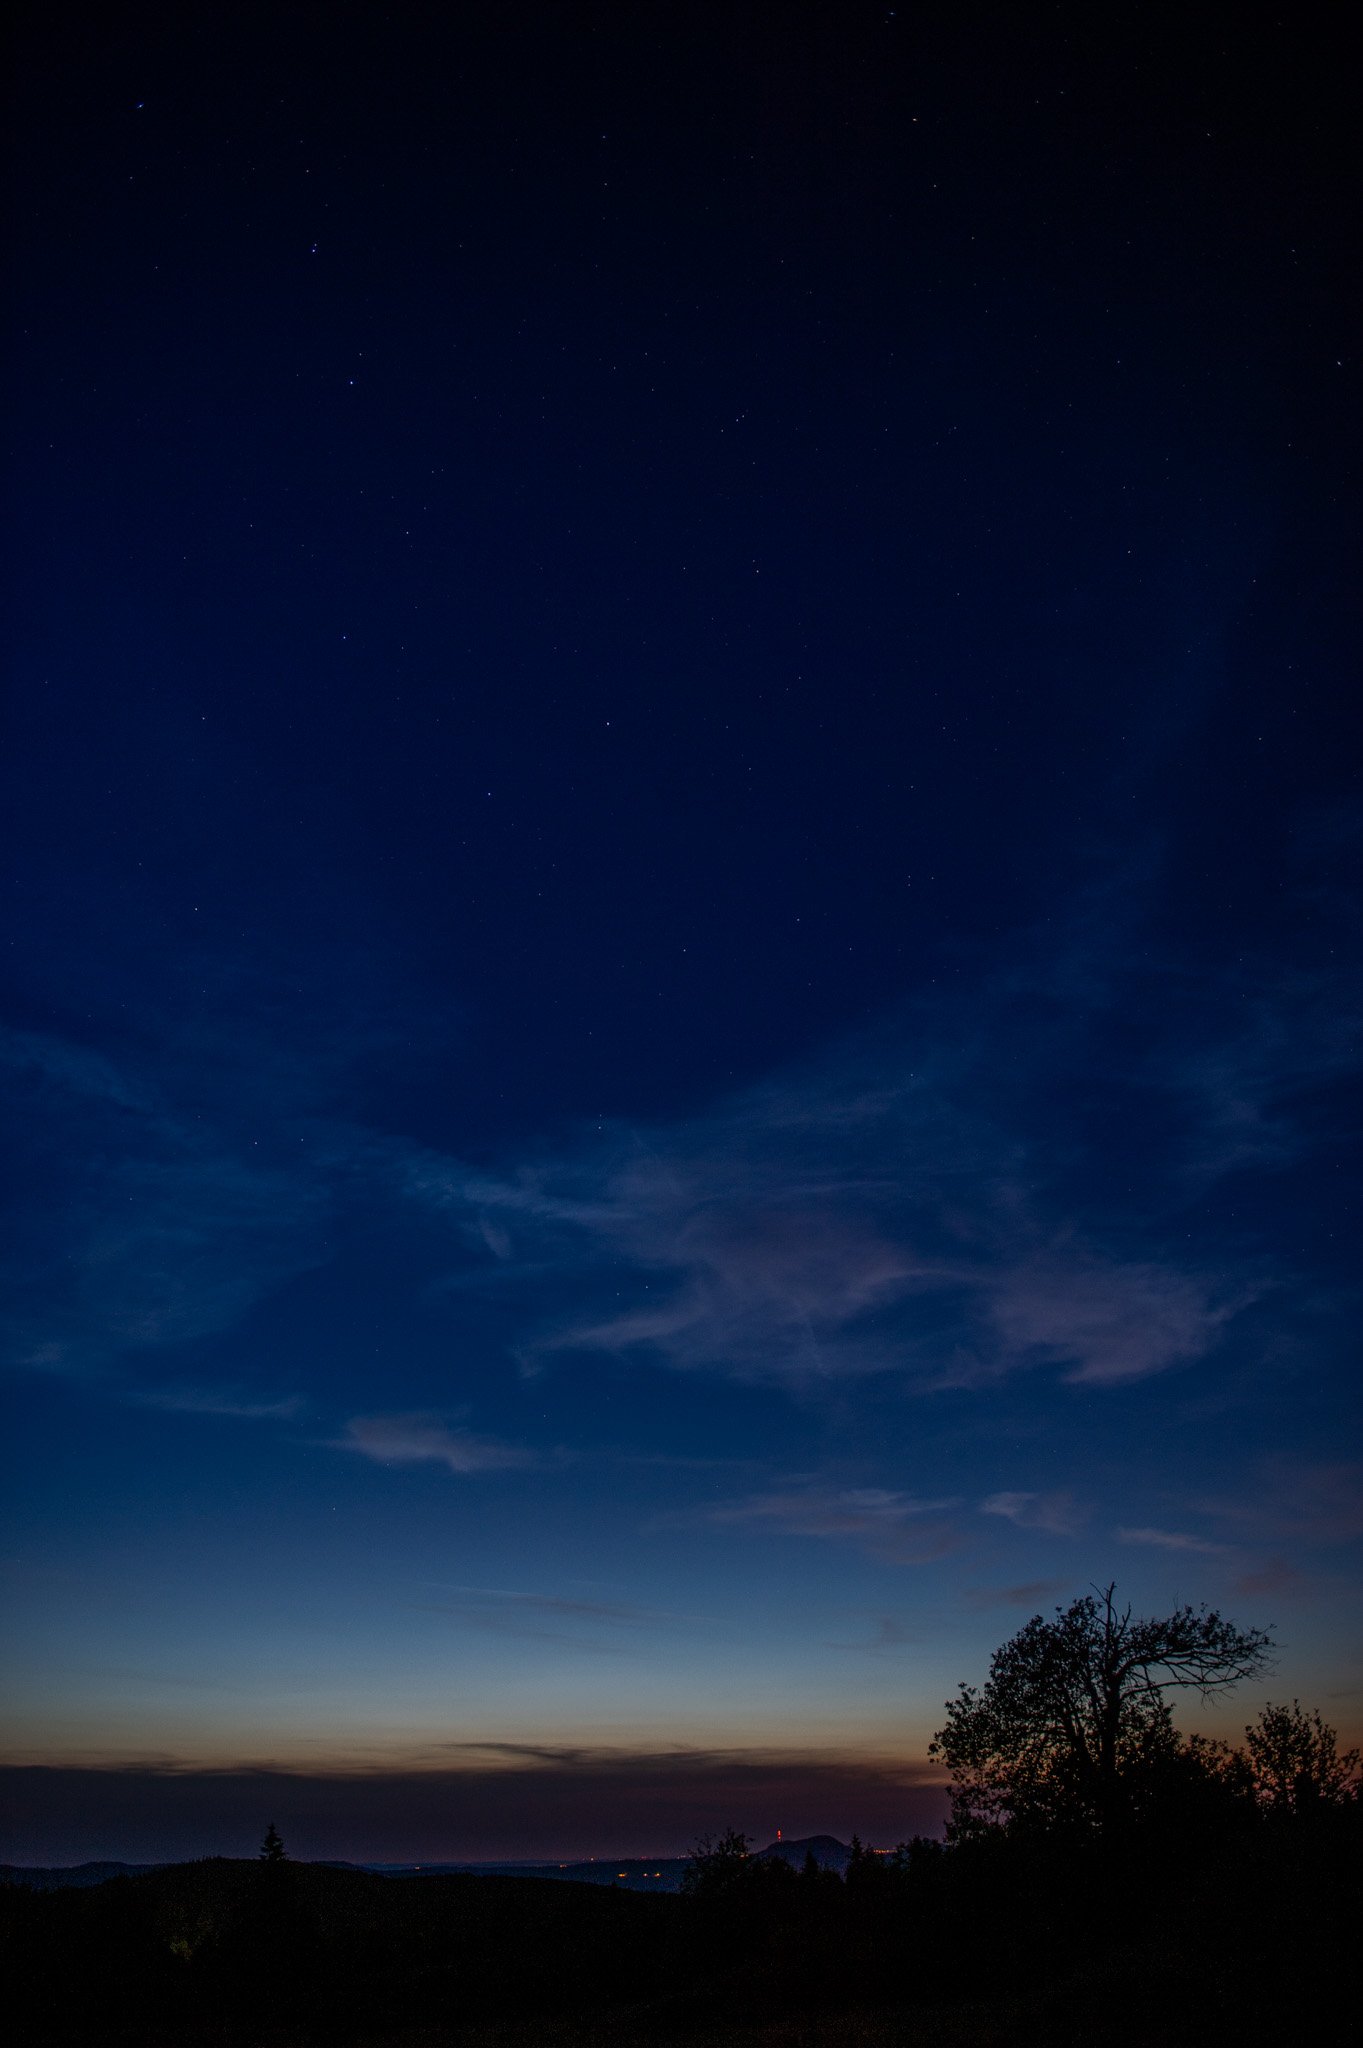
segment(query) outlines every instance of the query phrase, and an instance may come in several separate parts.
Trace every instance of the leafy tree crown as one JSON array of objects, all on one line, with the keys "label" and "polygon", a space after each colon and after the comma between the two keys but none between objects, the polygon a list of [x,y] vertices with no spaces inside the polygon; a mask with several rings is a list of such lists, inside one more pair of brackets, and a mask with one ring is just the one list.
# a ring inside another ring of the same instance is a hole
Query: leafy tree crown
[{"label": "leafy tree crown", "polygon": [[1318,1711],[1306,1712],[1295,1698],[1290,1706],[1266,1704],[1255,1725],[1245,1727],[1247,1764],[1253,1793],[1263,1807],[1275,1812],[1299,1815],[1317,1806],[1338,1806],[1359,1795],[1360,1750],[1339,1751],[1336,1731],[1323,1721]]},{"label": "leafy tree crown", "polygon": [[1002,1823],[1105,1825],[1113,1821],[1179,1748],[1166,1693],[1188,1689],[1209,1700],[1263,1669],[1271,1657],[1270,1631],[1240,1628],[1215,1610],[1185,1606],[1164,1617],[1137,1617],[1116,1602],[1114,1585],[1079,1598],[1048,1621],[1037,1615],[994,1653],[984,1687],[962,1685],[929,1749],[952,1770],[953,1832],[960,1835]]}]

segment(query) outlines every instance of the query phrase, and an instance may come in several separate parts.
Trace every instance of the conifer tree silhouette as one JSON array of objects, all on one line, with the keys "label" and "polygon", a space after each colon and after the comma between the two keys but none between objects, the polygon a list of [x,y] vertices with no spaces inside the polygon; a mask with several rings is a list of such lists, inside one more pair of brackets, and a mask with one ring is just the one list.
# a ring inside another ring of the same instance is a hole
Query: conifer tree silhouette
[{"label": "conifer tree silhouette", "polygon": [[286,1848],[275,1824],[272,1820],[268,1825],[259,1853],[259,1860],[268,1864],[279,1864],[288,1860]]}]

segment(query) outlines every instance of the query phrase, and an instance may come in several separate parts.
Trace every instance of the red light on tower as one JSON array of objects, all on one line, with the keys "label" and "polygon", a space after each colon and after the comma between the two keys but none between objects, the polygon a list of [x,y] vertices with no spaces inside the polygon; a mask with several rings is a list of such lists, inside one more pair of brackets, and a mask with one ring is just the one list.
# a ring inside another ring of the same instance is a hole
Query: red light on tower
[{"label": "red light on tower", "polygon": [[782,1840],[782,1831],[779,1827],[776,1831],[776,1839],[778,1843]]}]

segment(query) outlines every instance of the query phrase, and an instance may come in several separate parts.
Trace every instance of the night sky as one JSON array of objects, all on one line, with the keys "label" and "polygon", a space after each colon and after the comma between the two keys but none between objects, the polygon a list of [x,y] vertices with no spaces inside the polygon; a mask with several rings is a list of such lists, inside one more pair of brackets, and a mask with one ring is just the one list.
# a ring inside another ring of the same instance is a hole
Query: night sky
[{"label": "night sky", "polygon": [[[1281,1641],[1270,1689],[1360,1734],[1357,1329],[1360,775],[1355,687],[1359,452],[1346,11],[861,5],[36,10],[20,35],[10,108],[8,662],[4,816],[6,1834],[11,1861],[251,1852],[273,1814],[295,1854],[387,1858],[683,1851],[707,1827],[902,1838],[941,1813],[926,1745],[947,1695],[1028,1617],[1112,1577],[1142,1610],[1204,1599]],[[1183,1720],[1235,1734],[1261,1694]]]}]

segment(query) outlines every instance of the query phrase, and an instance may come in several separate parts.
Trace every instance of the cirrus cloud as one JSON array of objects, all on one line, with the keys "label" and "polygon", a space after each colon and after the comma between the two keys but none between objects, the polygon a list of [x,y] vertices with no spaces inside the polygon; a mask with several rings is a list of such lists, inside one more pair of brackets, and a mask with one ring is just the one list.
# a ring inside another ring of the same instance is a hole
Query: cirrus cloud
[{"label": "cirrus cloud", "polygon": [[375,1462],[391,1467],[434,1462],[461,1476],[500,1470],[523,1469],[538,1462],[536,1454],[524,1447],[482,1437],[462,1428],[452,1428],[435,1415],[398,1413],[357,1416],[348,1421],[336,1447],[353,1451]]},{"label": "cirrus cloud", "polygon": [[[1207,1039],[1237,1051],[1200,1015],[1196,1056],[1163,1045],[1137,1060],[1112,1048],[1130,991],[1103,948],[1100,920],[1079,921],[1064,942],[999,972],[958,1001],[944,995],[906,1006],[874,1028],[683,1120],[649,1126],[600,1123],[553,1146],[482,1168],[415,1149],[388,1162],[399,1188],[453,1223],[464,1254],[453,1287],[524,1305],[513,1351],[527,1373],[571,1357],[605,1357],[805,1391],[865,1376],[891,1374],[920,1389],[983,1389],[1024,1371],[1099,1390],[1137,1383],[1207,1360],[1282,1276],[1186,1222],[1189,1103],[1206,1075]],[[1131,1187],[1115,1197],[1106,1153],[1114,1094],[1134,1138],[1124,1167]]]}]

